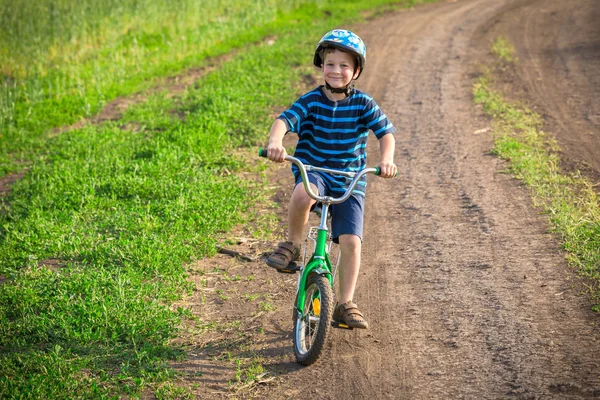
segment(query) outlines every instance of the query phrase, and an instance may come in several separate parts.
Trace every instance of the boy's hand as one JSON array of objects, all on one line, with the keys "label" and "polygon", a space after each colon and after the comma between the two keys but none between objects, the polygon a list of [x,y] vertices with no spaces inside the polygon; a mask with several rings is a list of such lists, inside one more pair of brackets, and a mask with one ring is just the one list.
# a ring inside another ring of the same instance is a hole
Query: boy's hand
[{"label": "boy's hand", "polygon": [[392,178],[396,176],[397,172],[397,166],[392,162],[387,162],[383,161],[378,164],[378,166],[380,169],[380,177],[387,178]]},{"label": "boy's hand", "polygon": [[392,134],[386,134],[379,140],[381,153],[380,159],[380,163],[377,165],[380,169],[380,176],[386,178],[393,178],[397,173],[397,168],[393,161],[394,157],[395,144],[395,140]]},{"label": "boy's hand", "polygon": [[285,135],[287,131],[287,126],[282,120],[278,118],[273,123],[271,127],[269,140],[266,148],[267,152],[267,158],[272,161],[281,163],[285,161],[285,157],[287,153],[282,143]]},{"label": "boy's hand", "polygon": [[272,161],[281,163],[285,161],[285,157],[287,154],[286,150],[283,146],[282,144],[273,144],[269,143],[266,149],[267,151],[267,157]]}]

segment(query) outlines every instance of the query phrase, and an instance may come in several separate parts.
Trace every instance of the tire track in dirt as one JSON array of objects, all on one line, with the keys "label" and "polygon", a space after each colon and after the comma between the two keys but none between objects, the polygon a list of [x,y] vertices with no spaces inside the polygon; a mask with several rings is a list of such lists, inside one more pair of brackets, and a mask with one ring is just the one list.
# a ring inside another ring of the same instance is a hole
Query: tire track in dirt
[{"label": "tire track in dirt", "polygon": [[[579,92],[595,87],[588,82],[598,80],[597,73],[600,69],[600,61],[597,57],[595,72],[579,69],[576,59],[582,53],[572,48],[573,44],[582,46],[572,38],[585,39],[583,46],[589,47],[587,57],[600,56],[600,27],[597,22],[600,17],[598,1],[580,1],[576,5],[563,2],[544,3],[537,1],[513,11],[522,15],[523,21],[524,38],[522,50],[525,61],[518,70],[526,74],[529,88],[542,103],[546,117],[551,118],[560,129],[568,149],[581,157],[595,169],[600,171],[600,154],[594,151],[593,141],[597,143],[600,137],[592,133],[596,124],[596,132],[600,126],[600,107],[597,102],[586,104],[580,100]],[[581,37],[581,33],[573,29],[576,14],[581,13],[594,20],[596,26],[595,41],[587,41],[594,36]],[[550,34],[546,29],[546,25],[540,22],[540,18],[550,16],[560,27]],[[553,68],[546,68],[543,63],[551,63]],[[548,51],[554,48],[558,51]]]},{"label": "tire track in dirt", "polygon": [[[469,0],[425,6],[403,12],[355,28],[367,42],[370,62],[359,86],[374,96],[398,128],[396,161],[401,175],[397,180],[369,180],[363,261],[356,297],[372,328],[367,331],[333,331],[325,357],[315,365],[282,375],[284,382],[273,398],[287,398],[291,387],[321,399],[353,398],[388,399],[410,399],[587,398],[600,397],[599,349],[598,316],[589,311],[589,304],[579,293],[554,238],[548,234],[545,222],[532,207],[527,190],[502,172],[504,164],[488,154],[493,144],[488,136],[473,133],[489,124],[472,104],[471,90],[475,59],[490,47],[479,35],[508,9],[516,8],[518,1]],[[378,159],[377,143],[370,144],[371,165]]]},{"label": "tire track in dirt", "polygon": [[516,48],[519,57],[513,79],[517,81],[516,87],[521,86],[523,93],[519,93],[534,109],[544,117],[545,129],[556,137],[563,149],[563,163],[567,169],[579,169],[596,182],[600,182],[600,152],[597,147],[600,142],[600,104],[597,93],[600,86],[600,39],[600,8],[597,0],[579,0],[575,2],[529,0],[510,4],[498,17],[488,36],[499,35],[507,37]]}]

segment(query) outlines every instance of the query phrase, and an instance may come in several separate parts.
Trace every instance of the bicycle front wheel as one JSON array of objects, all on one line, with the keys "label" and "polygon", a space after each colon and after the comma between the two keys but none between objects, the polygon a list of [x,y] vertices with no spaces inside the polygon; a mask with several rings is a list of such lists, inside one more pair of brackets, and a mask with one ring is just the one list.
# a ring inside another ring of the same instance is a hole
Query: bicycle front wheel
[{"label": "bicycle front wheel", "polygon": [[325,276],[318,275],[314,275],[307,281],[303,315],[299,316],[297,312],[294,313],[294,335],[293,339],[294,345],[294,351],[297,362],[304,365],[309,365],[315,362],[320,356],[324,346],[330,327],[330,321],[332,317],[334,305],[333,292],[330,282]]}]

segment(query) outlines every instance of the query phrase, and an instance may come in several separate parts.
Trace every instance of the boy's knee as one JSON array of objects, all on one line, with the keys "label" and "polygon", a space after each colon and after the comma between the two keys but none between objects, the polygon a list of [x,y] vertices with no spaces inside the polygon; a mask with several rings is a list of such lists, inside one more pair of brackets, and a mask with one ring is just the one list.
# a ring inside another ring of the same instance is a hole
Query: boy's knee
[{"label": "boy's knee", "polygon": [[360,237],[356,235],[350,234],[344,234],[339,236],[339,243],[341,247],[347,251],[356,252],[360,252],[362,243]]},{"label": "boy's knee", "polygon": [[[298,185],[294,191],[290,200],[291,206],[303,209],[307,209],[311,207],[316,201],[309,196],[306,192],[303,186]],[[315,186],[311,184],[313,191],[317,194],[318,190]]]}]

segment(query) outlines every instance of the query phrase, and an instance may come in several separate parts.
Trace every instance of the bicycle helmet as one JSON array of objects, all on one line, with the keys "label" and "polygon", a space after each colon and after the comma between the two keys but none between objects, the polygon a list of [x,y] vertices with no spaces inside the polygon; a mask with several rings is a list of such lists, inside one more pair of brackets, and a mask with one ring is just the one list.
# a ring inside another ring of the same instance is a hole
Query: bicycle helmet
[{"label": "bicycle helmet", "polygon": [[366,62],[366,46],[360,37],[351,31],[343,29],[335,29],[324,35],[319,42],[316,48],[313,62],[316,67],[321,68],[324,61],[321,56],[321,50],[328,48],[336,48],[353,54],[356,56],[360,69],[359,74],[356,79],[360,76]]}]

